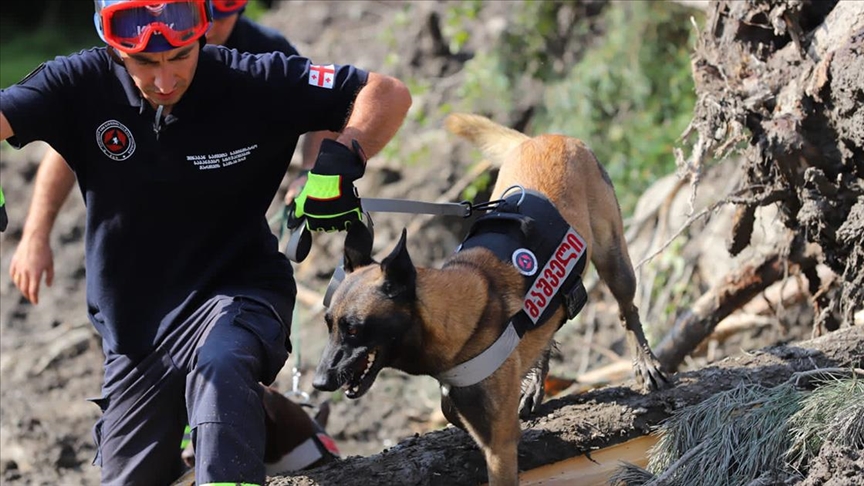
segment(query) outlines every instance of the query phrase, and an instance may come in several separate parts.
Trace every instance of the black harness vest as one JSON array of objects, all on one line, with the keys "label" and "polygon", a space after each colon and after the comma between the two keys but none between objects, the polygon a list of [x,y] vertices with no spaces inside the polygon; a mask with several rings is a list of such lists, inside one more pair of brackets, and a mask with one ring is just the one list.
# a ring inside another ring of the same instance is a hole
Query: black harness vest
[{"label": "black harness vest", "polygon": [[543,195],[534,191],[526,190],[504,198],[494,211],[479,218],[474,223],[457,251],[475,247],[483,247],[490,250],[503,261],[513,264],[525,278],[523,308],[513,316],[511,320],[520,338],[529,330],[546,322],[562,303],[565,307],[568,320],[575,317],[587,301],[587,293],[582,282],[581,276],[586,264],[586,242],[562,217],[555,206]]}]

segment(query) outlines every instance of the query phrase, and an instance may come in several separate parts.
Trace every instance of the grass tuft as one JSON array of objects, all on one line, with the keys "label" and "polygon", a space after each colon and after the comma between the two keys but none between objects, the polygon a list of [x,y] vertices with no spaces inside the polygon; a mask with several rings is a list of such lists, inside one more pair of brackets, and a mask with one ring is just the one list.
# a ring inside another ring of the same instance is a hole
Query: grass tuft
[{"label": "grass tuft", "polygon": [[718,394],[700,403],[677,411],[657,429],[658,441],[651,451],[647,470],[624,463],[611,479],[609,484],[635,486],[684,486],[696,484],[708,486],[736,484],[754,486],[782,483],[801,476],[806,467],[818,454],[823,444],[830,442],[840,446],[858,449],[864,448],[864,381],[853,372],[851,378],[836,377],[836,373],[850,370],[833,370],[811,383],[817,389],[806,392],[797,386],[798,375],[781,385],[769,388],[756,384],[741,384],[733,389]]}]

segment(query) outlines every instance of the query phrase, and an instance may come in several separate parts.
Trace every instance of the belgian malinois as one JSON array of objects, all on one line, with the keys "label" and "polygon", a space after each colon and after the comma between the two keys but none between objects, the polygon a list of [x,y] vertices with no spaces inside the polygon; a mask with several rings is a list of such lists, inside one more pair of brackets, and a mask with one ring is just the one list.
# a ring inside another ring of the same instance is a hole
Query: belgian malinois
[{"label": "belgian malinois", "polygon": [[[467,430],[484,452],[490,486],[518,485],[517,448],[521,433],[519,418],[543,400],[543,384],[554,335],[571,312],[566,302],[550,300],[548,319],[518,336],[508,331],[512,317],[520,312],[534,313],[533,305],[546,304],[545,286],[556,283],[576,257],[590,259],[616,299],[631,350],[637,381],[649,390],[665,386],[667,381],[645,338],[634,300],[636,279],[626,245],[620,210],[610,179],[592,152],[580,140],[560,135],[542,135],[532,138],[477,115],[453,114],[446,121],[447,130],[472,142],[500,169],[490,200],[501,198],[516,184],[524,191],[545,196],[570,228],[527,294],[525,280],[534,262],[527,256],[524,269],[513,252],[513,263],[482,246],[462,247],[445,261],[440,269],[415,267],[406,250],[406,231],[392,251],[379,265],[372,259],[372,236],[363,224],[353,225],[346,235],[343,263],[346,276],[334,293],[325,317],[330,336],[317,368],[313,386],[328,392],[343,386],[347,398],[360,398],[371,386],[382,368],[391,367],[411,374],[436,376],[442,383],[442,410],[450,422]],[[575,268],[580,287],[585,264]]]}]

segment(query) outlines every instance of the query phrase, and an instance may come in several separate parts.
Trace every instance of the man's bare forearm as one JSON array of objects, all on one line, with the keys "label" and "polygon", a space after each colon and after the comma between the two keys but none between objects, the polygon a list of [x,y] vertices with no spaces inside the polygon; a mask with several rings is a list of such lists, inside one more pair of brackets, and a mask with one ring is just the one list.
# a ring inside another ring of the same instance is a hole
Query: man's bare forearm
[{"label": "man's bare forearm", "polygon": [[61,155],[49,147],[39,166],[35,180],[31,205],[23,229],[25,236],[36,236],[45,238],[49,236],[61,208],[75,184],[75,176]]},{"label": "man's bare forearm", "polygon": [[357,140],[368,158],[378,153],[389,142],[399,129],[412,103],[411,95],[407,88],[400,80],[370,71],[366,86],[361,89],[356,98],[352,112],[345,127],[336,140],[351,148],[351,140]]}]

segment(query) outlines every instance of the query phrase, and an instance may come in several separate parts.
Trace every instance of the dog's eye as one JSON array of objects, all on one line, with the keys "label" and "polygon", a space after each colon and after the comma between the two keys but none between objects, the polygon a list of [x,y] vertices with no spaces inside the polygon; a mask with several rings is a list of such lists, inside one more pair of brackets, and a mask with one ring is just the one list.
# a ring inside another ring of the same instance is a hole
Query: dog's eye
[{"label": "dog's eye", "polygon": [[339,323],[339,327],[341,331],[344,336],[353,338],[359,336],[361,330],[361,326],[359,322],[354,318],[340,318]]}]

